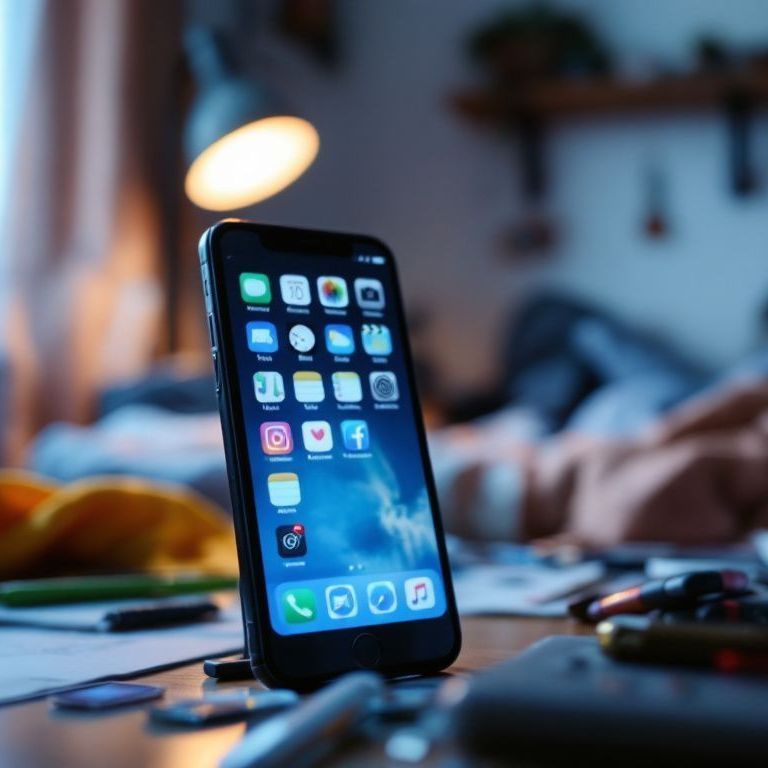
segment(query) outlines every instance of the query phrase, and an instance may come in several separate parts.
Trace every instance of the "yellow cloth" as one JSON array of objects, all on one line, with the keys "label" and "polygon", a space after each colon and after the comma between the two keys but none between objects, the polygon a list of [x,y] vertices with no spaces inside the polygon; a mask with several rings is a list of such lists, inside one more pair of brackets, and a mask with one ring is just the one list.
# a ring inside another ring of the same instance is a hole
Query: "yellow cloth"
[{"label": "yellow cloth", "polygon": [[231,522],[222,510],[198,494],[179,486],[117,476],[90,478],[65,485],[28,473],[12,470],[0,470],[0,579],[65,574],[119,571],[182,569],[237,574],[236,552]]}]

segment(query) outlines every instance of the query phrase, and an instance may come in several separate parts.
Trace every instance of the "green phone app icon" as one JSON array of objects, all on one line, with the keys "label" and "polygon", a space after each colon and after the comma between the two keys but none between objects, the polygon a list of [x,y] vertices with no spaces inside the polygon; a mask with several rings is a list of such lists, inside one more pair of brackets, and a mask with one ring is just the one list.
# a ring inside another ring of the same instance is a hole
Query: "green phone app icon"
[{"label": "green phone app icon", "polygon": [[241,295],[244,302],[258,304],[269,304],[272,299],[271,288],[269,278],[266,274],[258,273],[241,273],[239,279]]},{"label": "green phone app icon", "polygon": [[294,624],[304,623],[314,620],[317,611],[315,594],[312,590],[303,588],[296,588],[285,592],[282,597],[283,614],[287,623]]}]

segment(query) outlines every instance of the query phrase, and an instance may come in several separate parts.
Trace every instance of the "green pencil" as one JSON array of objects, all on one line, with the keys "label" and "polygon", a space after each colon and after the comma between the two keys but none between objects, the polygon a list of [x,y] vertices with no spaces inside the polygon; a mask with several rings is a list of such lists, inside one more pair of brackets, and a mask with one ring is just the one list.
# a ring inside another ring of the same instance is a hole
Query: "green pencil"
[{"label": "green pencil", "polygon": [[128,574],[40,579],[0,582],[0,603],[10,607],[75,603],[106,600],[172,596],[233,589],[237,588],[237,578],[225,575],[190,573],[174,574]]}]

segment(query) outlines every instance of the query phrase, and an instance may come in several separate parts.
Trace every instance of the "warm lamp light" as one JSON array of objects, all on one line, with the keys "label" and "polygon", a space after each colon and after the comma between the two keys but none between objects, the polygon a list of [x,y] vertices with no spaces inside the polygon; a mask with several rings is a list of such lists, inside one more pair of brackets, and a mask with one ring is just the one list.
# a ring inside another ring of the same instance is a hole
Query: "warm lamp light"
[{"label": "warm lamp light", "polygon": [[309,122],[298,117],[278,116],[254,121],[233,131],[211,144],[192,163],[185,178],[185,191],[190,200],[200,207],[217,211],[235,209],[259,202],[277,193],[295,181],[313,162],[320,146],[317,132]]},{"label": "warm lamp light", "polygon": [[319,148],[319,138],[316,130],[308,121],[288,113],[264,88],[235,74],[232,67],[226,62],[223,49],[211,31],[194,27],[187,35],[187,50],[191,66],[200,86],[200,92],[190,112],[185,129],[185,150],[188,166],[184,186],[188,198],[199,207],[217,211],[236,209],[259,202],[277,193],[295,181],[313,163]]}]

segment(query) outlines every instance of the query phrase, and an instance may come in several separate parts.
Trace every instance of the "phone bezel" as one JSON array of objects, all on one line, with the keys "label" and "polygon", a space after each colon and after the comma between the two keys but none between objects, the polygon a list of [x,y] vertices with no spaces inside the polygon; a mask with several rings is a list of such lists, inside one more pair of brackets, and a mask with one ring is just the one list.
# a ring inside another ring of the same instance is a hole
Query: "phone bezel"
[{"label": "phone bezel", "polygon": [[[389,248],[379,240],[366,236],[264,225],[236,220],[226,220],[209,229],[201,242],[201,255],[208,263],[218,369],[217,374],[230,473],[237,477],[231,489],[242,575],[249,581],[242,593],[247,628],[259,635],[248,643],[252,664],[269,683],[299,688],[312,688],[345,671],[359,667],[352,655],[352,643],[361,633],[373,635],[381,645],[382,659],[376,670],[388,676],[431,673],[443,669],[455,660],[460,649],[461,635],[445,541],[415,380],[395,260]],[[403,357],[416,415],[414,419],[428,495],[432,509],[447,605],[446,613],[437,618],[294,635],[280,635],[271,626],[259,540],[258,523],[244,425],[239,379],[237,373],[233,340],[223,319],[228,317],[228,297],[223,289],[226,252],[225,238],[233,233],[239,237],[254,237],[272,251],[279,242],[282,250],[313,254],[353,255],[357,247],[367,244],[385,257],[394,290],[394,309],[402,335]]]}]

